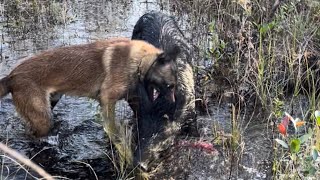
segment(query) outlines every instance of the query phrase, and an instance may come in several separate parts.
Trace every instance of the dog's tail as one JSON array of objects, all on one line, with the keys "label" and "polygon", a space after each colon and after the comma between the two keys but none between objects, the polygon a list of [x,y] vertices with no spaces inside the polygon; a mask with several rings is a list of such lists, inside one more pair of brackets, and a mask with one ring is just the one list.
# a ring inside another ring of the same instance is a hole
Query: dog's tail
[{"label": "dog's tail", "polygon": [[6,77],[0,80],[0,98],[1,98],[9,93],[8,82],[9,79]]}]

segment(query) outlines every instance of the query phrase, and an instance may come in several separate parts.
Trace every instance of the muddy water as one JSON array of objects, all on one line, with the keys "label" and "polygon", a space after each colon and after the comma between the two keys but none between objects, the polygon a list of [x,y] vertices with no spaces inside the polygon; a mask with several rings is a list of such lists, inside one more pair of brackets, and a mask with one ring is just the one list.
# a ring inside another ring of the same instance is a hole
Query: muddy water
[{"label": "muddy water", "polygon": [[[99,106],[96,102],[85,98],[63,97],[54,110],[55,131],[52,135],[40,141],[30,140],[24,133],[24,127],[12,104],[12,99],[9,95],[0,101],[0,141],[30,158],[39,164],[52,175],[76,179],[119,179],[122,175],[113,165],[112,161],[116,161],[111,151],[111,147],[100,124]],[[59,7],[59,24],[48,26],[27,22],[22,26],[9,22],[5,13],[8,8],[1,3],[0,32],[1,52],[0,77],[6,76],[20,61],[42,50],[56,47],[90,42],[99,39],[118,36],[130,37],[134,25],[140,16],[151,10],[160,10],[173,15],[180,16],[169,11],[170,4],[155,0],[146,2],[138,0],[129,1],[119,0],[103,1],[94,0],[90,1],[74,0],[54,4]],[[242,132],[245,138],[245,152],[241,161],[242,166],[233,166],[228,154],[225,154],[223,145],[215,144],[216,153],[206,153],[200,149],[195,149],[179,146],[173,147],[168,158],[163,163],[153,177],[155,179],[227,179],[231,176],[235,179],[241,178],[246,179],[265,179],[267,176],[265,171],[266,167],[260,163],[269,158],[270,152],[256,151],[270,142],[265,138],[261,138],[261,132],[268,133],[259,123],[255,128],[247,128]],[[198,117],[201,127],[201,141],[214,142],[213,133],[218,129],[227,133],[230,132],[231,126],[230,121],[231,117],[230,106],[227,102],[217,104],[218,100],[213,99],[208,112]],[[36,174],[30,174],[11,160],[2,156],[0,177],[7,179],[35,179]],[[130,119],[132,114],[125,101],[117,104],[117,118],[122,119]],[[181,137],[181,140],[187,140],[198,141],[200,137]],[[184,18],[180,17],[179,24],[185,24]],[[182,26],[183,30],[187,32],[187,26]]]}]

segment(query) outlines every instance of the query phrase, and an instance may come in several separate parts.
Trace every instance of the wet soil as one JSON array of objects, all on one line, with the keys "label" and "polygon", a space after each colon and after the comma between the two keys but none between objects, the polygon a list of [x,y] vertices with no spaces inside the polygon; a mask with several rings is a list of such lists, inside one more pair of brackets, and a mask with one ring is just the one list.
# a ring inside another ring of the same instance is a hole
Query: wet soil
[{"label": "wet soil", "polygon": [[[113,163],[117,160],[100,122],[99,107],[97,103],[86,98],[80,98],[65,96],[60,100],[54,111],[55,132],[50,137],[39,140],[32,140],[25,135],[24,125],[15,110],[10,95],[0,100],[0,141],[30,158],[54,176],[72,179],[125,179]],[[225,101],[211,96],[208,100],[208,112],[198,115],[200,137],[184,136],[179,136],[175,145],[167,151],[161,163],[154,166],[151,179],[262,179],[270,179],[270,160],[272,156],[272,142],[270,138],[271,129],[266,128],[269,124],[259,122],[259,109],[255,117],[249,117],[253,112],[243,114],[243,120],[239,124],[243,138],[239,148],[231,150],[229,143],[231,130],[231,104],[227,97]],[[18,23],[14,24],[4,12],[0,18],[1,50],[0,77],[6,76],[20,61],[42,50],[56,47],[89,42],[99,39],[117,36],[130,37],[135,23],[141,15],[151,10],[158,10],[176,16],[183,31],[188,34],[188,26],[184,26],[184,17],[171,11],[170,4],[166,1],[155,1],[144,2],[136,0],[130,1],[89,1],[76,0],[72,1],[55,2],[61,16],[53,25],[45,26],[41,23],[37,24],[31,20],[14,17]],[[20,167],[17,163],[3,155],[0,159],[1,167],[0,177],[4,179],[36,179],[37,175]],[[131,119],[132,113],[126,102],[120,102],[117,106],[117,116],[121,119]],[[202,148],[183,145],[183,142],[204,142],[213,144],[214,150],[209,152]],[[1,8],[5,12],[12,11],[5,3],[0,3]],[[221,133],[222,140],[217,139],[217,132]]]}]

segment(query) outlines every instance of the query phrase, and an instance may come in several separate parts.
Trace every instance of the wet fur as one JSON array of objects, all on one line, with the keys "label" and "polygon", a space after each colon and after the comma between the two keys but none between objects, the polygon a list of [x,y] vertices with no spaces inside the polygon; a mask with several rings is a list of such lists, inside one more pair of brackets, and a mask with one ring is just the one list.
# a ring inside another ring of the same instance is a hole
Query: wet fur
[{"label": "wet fur", "polygon": [[[139,91],[140,97],[139,101],[141,105],[140,110],[141,118],[139,118],[138,134],[140,144],[135,153],[135,160],[147,169],[150,162],[155,160],[159,160],[160,153],[170,147],[174,143],[174,139],[180,132],[185,131],[188,133],[197,133],[196,126],[195,99],[194,80],[192,66],[194,58],[192,45],[187,41],[173,17],[164,14],[159,12],[151,12],[143,15],[137,22],[134,28],[132,38],[146,41],[161,49],[165,52],[169,51],[174,47],[179,47],[180,52],[176,58],[178,71],[176,75],[178,79],[175,89],[176,101],[175,103],[170,103],[164,98],[158,98],[155,102],[149,103],[147,98],[143,98],[148,94],[144,90],[149,88],[144,88],[140,87]],[[165,114],[169,115],[169,120],[162,117]],[[145,86],[149,86],[146,82]]]},{"label": "wet fur", "polygon": [[174,119],[179,119],[182,121],[190,117],[190,113],[195,115],[195,99],[194,80],[192,67],[193,55],[193,49],[191,44],[187,40],[182,33],[173,17],[157,12],[151,12],[142,16],[137,22],[134,28],[132,38],[133,39],[143,40],[148,42],[156,47],[161,49],[165,52],[169,51],[176,46],[180,48],[180,52],[176,59],[178,68],[177,74],[178,78],[176,89],[176,102],[170,105],[164,100],[158,99],[158,105],[154,105],[155,109],[153,114],[163,114],[168,113],[174,114]]},{"label": "wet fur", "polygon": [[[46,136],[52,127],[51,114],[51,110],[59,100],[62,94],[90,97],[99,101],[103,112],[106,128],[110,130],[111,135],[118,134],[114,119],[114,106],[117,100],[133,95],[136,87],[140,83],[154,76],[154,71],[164,70],[161,73],[170,75],[172,69],[163,68],[165,64],[174,62],[166,62],[165,59],[170,59],[160,50],[149,44],[142,41],[131,41],[125,38],[114,38],[114,39],[98,41],[93,43],[53,49],[43,52],[28,59],[19,65],[6,77],[0,80],[0,97],[1,97],[11,92],[16,109],[26,122],[30,128],[32,135],[39,137]],[[160,83],[167,83],[165,79],[158,78]],[[176,81],[173,77],[172,81]],[[176,83],[171,81],[168,83]]]}]

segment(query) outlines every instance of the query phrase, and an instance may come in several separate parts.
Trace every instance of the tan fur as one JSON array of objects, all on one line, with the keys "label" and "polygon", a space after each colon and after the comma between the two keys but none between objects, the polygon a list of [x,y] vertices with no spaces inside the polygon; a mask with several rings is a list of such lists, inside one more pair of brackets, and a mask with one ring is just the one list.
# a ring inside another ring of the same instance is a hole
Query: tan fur
[{"label": "tan fur", "polygon": [[90,97],[98,100],[101,104],[106,124],[112,135],[117,133],[114,121],[114,106],[116,101],[124,97],[132,89],[134,89],[139,80],[144,77],[149,68],[162,51],[147,43],[135,40],[131,41],[125,38],[113,38],[115,39],[103,40],[88,44],[65,47],[49,50],[34,56],[28,59],[15,68],[9,75],[0,81],[0,95],[4,95],[11,91],[14,103],[19,114],[24,118],[36,137],[46,136],[50,130],[52,125],[51,119],[50,100],[50,94],[57,93]]}]

